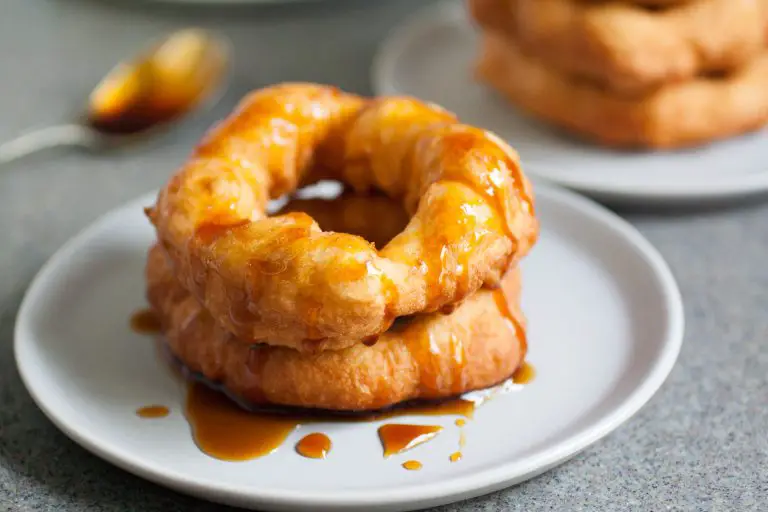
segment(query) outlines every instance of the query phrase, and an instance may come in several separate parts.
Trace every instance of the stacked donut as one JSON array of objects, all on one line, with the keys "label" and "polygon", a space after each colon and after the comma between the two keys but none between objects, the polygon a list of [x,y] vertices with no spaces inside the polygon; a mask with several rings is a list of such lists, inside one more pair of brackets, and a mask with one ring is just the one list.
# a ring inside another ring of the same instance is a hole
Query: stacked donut
[{"label": "stacked donut", "polygon": [[768,123],[768,0],[469,0],[470,13],[482,30],[482,48],[477,68],[478,76],[522,110],[584,138],[610,146],[648,148],[667,148],[689,146],[758,129]]},{"label": "stacked donut", "polygon": [[[171,178],[147,213],[157,232],[157,243],[149,252],[146,271],[148,299],[160,318],[169,350],[191,371],[255,406],[283,406],[346,411],[378,410],[408,401],[441,399],[493,385],[509,377],[525,357],[525,321],[519,306],[520,282],[517,265],[536,242],[538,231],[531,188],[512,148],[488,132],[459,123],[449,111],[409,98],[364,98],[317,84],[281,84],[249,94],[232,114],[207,134],[184,165]],[[333,205],[320,201],[295,201],[276,214],[267,214],[268,202],[321,180],[336,180],[349,190]]]}]

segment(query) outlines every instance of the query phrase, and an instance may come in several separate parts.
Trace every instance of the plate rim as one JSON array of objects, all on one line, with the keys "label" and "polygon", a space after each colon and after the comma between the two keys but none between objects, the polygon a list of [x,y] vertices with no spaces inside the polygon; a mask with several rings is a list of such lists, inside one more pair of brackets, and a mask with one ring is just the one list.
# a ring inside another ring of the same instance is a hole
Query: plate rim
[{"label": "plate rim", "polygon": [[[694,201],[713,201],[768,194],[768,164],[762,172],[739,175],[734,179],[726,174],[715,179],[683,181],[670,184],[636,183],[615,185],[600,178],[582,179],[560,175],[552,176],[543,166],[524,161],[528,174],[542,180],[586,194],[599,199],[618,200],[625,203],[645,200],[666,204],[677,204]],[[463,3],[452,0],[445,0],[419,9],[404,19],[386,34],[376,49],[369,72],[373,91],[378,95],[409,95],[395,87],[392,78],[400,57],[409,48],[425,28],[465,22],[468,29],[472,29],[472,21],[466,18],[467,14]],[[515,141],[507,141],[514,146]],[[768,125],[762,129],[768,130]]]},{"label": "plate rim", "polygon": [[23,361],[24,345],[31,343],[35,306],[47,288],[47,283],[61,269],[61,264],[78,251],[85,241],[128,210],[153,201],[158,191],[150,192],[124,203],[105,213],[64,243],[42,266],[27,289],[18,311],[14,331],[14,359],[23,384],[37,406],[58,429],[86,450],[122,469],[147,480],[188,494],[221,503],[251,506],[350,508],[363,507],[385,508],[400,507],[415,503],[437,505],[483,495],[491,491],[507,487],[536,476],[565,461],[604,437],[629,419],[652,398],[668,377],[677,359],[683,342],[685,321],[681,294],[671,269],[656,248],[633,226],[611,211],[587,198],[561,188],[537,183],[535,188],[537,197],[547,199],[589,215],[602,229],[610,229],[625,240],[647,266],[668,317],[659,355],[649,366],[643,379],[619,405],[562,442],[542,450],[539,454],[493,466],[475,473],[420,485],[382,491],[353,490],[297,492],[283,489],[246,488],[226,483],[213,483],[190,478],[176,470],[146,462],[138,455],[91,437],[75,424],[59,417],[27,370]]}]

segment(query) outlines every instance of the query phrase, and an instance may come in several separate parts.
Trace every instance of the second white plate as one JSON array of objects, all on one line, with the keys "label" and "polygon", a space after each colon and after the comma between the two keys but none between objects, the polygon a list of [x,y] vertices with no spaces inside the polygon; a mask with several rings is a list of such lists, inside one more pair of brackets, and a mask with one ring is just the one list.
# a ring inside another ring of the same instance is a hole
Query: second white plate
[{"label": "second white plate", "polygon": [[[114,210],[71,241],[48,262],[31,285],[17,317],[15,351],[20,374],[36,403],[60,429],[81,445],[118,466],[160,484],[210,500],[259,509],[302,510],[410,510],[468,498],[523,481],[559,464],[615,429],[648,401],[665,379],[678,356],[683,334],[683,313],[679,292],[669,269],[654,248],[628,224],[607,210],[571,193],[540,186],[536,188],[542,229],[540,241],[523,264],[523,308],[529,320],[529,359],[538,373],[532,382],[483,404],[464,428],[466,439],[462,461],[451,463],[448,456],[458,447],[459,431],[451,418],[402,417],[402,422],[430,422],[446,427],[437,438],[404,454],[383,459],[376,429],[381,422],[315,423],[310,427],[330,435],[334,447],[325,461],[310,460],[298,456],[292,449],[307,427],[298,429],[276,453],[256,460],[234,463],[210,458],[196,447],[183,412],[184,391],[157,355],[154,343],[127,328],[131,313],[145,305],[143,269],[146,253],[155,236],[141,208],[154,203],[154,193]],[[142,420],[133,411],[147,404],[166,404],[172,413],[164,419]],[[422,471],[406,472],[400,464],[411,457],[424,463]]]},{"label": "second white plate", "polygon": [[472,25],[463,4],[451,2],[430,7],[417,14],[394,31],[381,46],[372,69],[374,89],[377,94],[407,94],[437,103],[454,112],[465,122],[486,128],[505,138],[519,151],[527,172],[612,203],[657,204],[701,203],[736,199],[751,195],[768,193],[768,129],[706,146],[687,150],[650,152],[610,150],[578,141],[516,111],[498,95],[473,79],[472,68],[478,49],[477,29]]}]

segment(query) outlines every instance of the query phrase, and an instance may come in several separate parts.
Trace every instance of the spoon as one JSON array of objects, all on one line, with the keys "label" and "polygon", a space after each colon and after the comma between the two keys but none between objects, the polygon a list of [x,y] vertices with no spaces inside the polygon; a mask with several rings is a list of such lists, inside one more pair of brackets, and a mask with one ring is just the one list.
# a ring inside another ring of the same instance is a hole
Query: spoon
[{"label": "spoon", "polygon": [[47,127],[23,134],[0,145],[0,165],[44,149],[60,146],[79,146],[95,150],[110,148],[143,138],[163,127],[167,127],[202,106],[211,104],[220,97],[228,78],[232,51],[229,42],[221,37],[200,29],[192,28],[177,31],[150,46],[134,58],[118,64],[101,80],[91,93],[83,113],[75,122]]}]

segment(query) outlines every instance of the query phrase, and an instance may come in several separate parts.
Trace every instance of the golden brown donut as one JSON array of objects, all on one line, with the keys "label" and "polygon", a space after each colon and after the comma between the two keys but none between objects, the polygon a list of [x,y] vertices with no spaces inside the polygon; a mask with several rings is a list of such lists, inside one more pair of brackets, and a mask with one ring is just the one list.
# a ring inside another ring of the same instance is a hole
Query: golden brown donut
[{"label": "golden brown donut", "polygon": [[567,130],[576,136],[610,146],[649,148],[670,148],[690,146],[758,129],[768,124],[768,51],[732,75],[720,78],[699,78],[685,83],[669,85],[640,98],[628,98],[616,95],[590,83],[572,79],[549,68],[540,61],[527,55],[509,38],[494,34],[485,34],[483,42],[483,51],[477,70],[480,79],[486,82],[523,111]]},{"label": "golden brown donut", "polygon": [[371,346],[358,343],[345,349],[303,354],[291,348],[259,344],[250,346],[219,326],[203,307],[174,279],[167,257],[158,245],[149,251],[147,266],[148,299],[162,320],[165,338],[171,353],[189,369],[226,388],[231,393],[253,405],[268,406],[290,406],[340,411],[362,411],[386,408],[410,400],[447,398],[472,390],[488,387],[508,378],[523,360],[526,351],[524,319],[519,307],[520,284],[518,271],[514,269],[507,273],[499,290],[479,290],[449,314],[436,313],[413,316],[403,323],[398,322]]},{"label": "golden brown donut", "polygon": [[[208,134],[189,159],[160,192],[155,208],[148,211],[179,282],[202,303],[218,322],[245,343],[260,342],[311,351],[348,346],[386,330],[397,316],[434,311],[456,304],[484,285],[497,285],[507,268],[524,255],[535,241],[538,231],[530,186],[519,166],[517,154],[505,143],[483,130],[458,123],[453,115],[433,105],[408,98],[383,98],[369,100],[326,86],[310,84],[282,84],[254,92],[244,99],[236,111]],[[376,189],[401,202],[410,216],[410,223],[388,244],[379,250],[357,235],[323,232],[308,214],[294,213],[271,217],[265,214],[266,201],[320,179],[338,179],[359,192]]]},{"label": "golden brown donut", "polygon": [[486,30],[501,32],[515,39],[527,53],[541,59],[546,65],[579,77],[588,78],[620,95],[638,95],[671,82],[681,82],[701,74],[727,72],[743,65],[759,55],[765,46],[768,23],[768,0],[695,0],[659,11],[652,11],[627,1],[585,2],[581,0],[470,0],[470,10],[475,20]]}]

